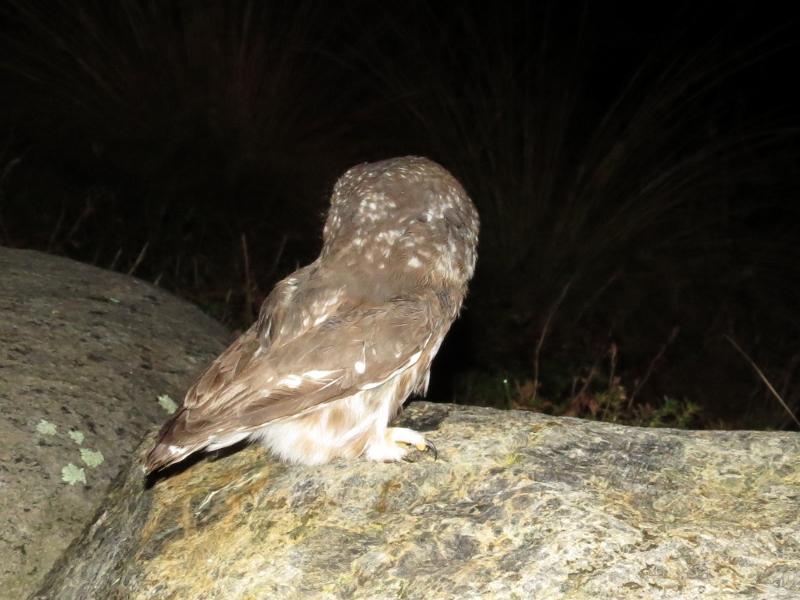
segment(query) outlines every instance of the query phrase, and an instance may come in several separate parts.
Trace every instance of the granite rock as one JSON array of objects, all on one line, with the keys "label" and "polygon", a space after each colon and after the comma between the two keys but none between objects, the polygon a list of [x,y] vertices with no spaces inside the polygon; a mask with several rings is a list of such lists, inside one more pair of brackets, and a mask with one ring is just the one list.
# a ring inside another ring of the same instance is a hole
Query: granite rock
[{"label": "granite rock", "polygon": [[[458,599],[485,598],[587,599],[604,598],[742,598],[797,599],[800,595],[800,435],[794,433],[744,432],[699,432],[634,428],[530,413],[414,402],[399,420],[426,433],[439,448],[439,460],[417,453],[415,462],[387,464],[359,460],[314,467],[282,465],[255,446],[216,459],[200,458],[145,486],[140,464],[134,464],[111,492],[93,524],[68,551],[35,597],[66,599],[100,598],[165,599],[358,598]],[[140,461],[148,447],[147,441],[136,451]]]},{"label": "granite rock", "polygon": [[0,248],[0,491],[0,598],[20,598],[35,590],[61,553],[91,520],[112,479],[131,461],[132,453],[149,430],[166,418],[171,399],[178,404],[192,376],[223,348],[228,333],[194,307],[142,281],[61,258],[30,251]]}]

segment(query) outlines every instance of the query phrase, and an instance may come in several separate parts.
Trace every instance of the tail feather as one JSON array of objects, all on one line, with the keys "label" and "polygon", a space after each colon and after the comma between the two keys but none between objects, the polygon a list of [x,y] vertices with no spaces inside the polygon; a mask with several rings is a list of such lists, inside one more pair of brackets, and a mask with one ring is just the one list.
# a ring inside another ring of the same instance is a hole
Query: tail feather
[{"label": "tail feather", "polygon": [[179,462],[196,452],[204,449],[209,450],[218,450],[235,444],[251,436],[253,430],[237,431],[222,433],[218,432],[212,435],[206,432],[208,423],[202,421],[200,426],[195,422],[189,425],[188,411],[182,407],[178,412],[163,425],[157,437],[156,443],[150,451],[144,461],[144,471],[146,475]]},{"label": "tail feather", "polygon": [[145,474],[148,475],[157,470],[164,468],[181,461],[200,448],[198,447],[188,447],[166,444],[158,442],[148,454],[145,461]]},{"label": "tail feather", "polygon": [[201,447],[197,445],[181,445],[174,438],[173,433],[177,422],[182,419],[186,409],[183,408],[164,424],[159,432],[155,446],[149,452],[145,460],[144,470],[146,475],[160,469],[181,461],[189,455]]}]

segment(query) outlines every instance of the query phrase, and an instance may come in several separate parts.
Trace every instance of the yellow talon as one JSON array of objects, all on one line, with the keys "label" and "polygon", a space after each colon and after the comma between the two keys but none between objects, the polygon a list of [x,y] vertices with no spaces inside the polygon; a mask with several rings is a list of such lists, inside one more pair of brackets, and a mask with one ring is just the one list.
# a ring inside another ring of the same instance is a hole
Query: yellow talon
[{"label": "yellow talon", "polygon": [[389,427],[385,433],[389,441],[395,444],[404,444],[415,447],[418,451],[423,452],[428,450],[433,451],[434,459],[438,459],[438,453],[434,444],[419,433],[410,429],[404,428],[395,428]]}]

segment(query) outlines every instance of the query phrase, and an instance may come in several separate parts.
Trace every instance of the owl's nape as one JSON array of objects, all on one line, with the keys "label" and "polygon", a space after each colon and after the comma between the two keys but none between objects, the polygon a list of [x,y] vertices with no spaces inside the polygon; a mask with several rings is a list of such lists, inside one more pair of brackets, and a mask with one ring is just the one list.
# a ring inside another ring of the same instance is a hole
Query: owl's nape
[{"label": "owl's nape", "polygon": [[434,444],[412,429],[387,427],[411,393],[425,394],[433,359],[462,304],[475,266],[479,221],[474,205],[456,179],[441,166],[423,157],[405,157],[357,166],[343,175],[335,185],[319,258],[278,283],[263,304],[258,320],[212,363],[187,392],[181,412],[164,427],[145,467],[150,472],[180,461],[194,452],[218,450],[245,440],[258,442],[287,463],[322,464],[337,458],[394,461],[407,459],[413,448],[438,455]]}]

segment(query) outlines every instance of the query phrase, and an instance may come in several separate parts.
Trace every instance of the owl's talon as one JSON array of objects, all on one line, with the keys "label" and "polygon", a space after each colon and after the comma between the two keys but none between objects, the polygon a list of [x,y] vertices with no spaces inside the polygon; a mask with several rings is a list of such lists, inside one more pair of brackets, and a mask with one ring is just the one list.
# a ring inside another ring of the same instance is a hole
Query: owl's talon
[{"label": "owl's talon", "polygon": [[435,445],[431,441],[424,437],[424,443],[419,443],[415,444],[415,448],[421,452],[431,451],[433,454],[434,460],[438,460],[438,451]]},{"label": "owl's talon", "polygon": [[399,443],[408,445],[414,447],[421,452],[429,450],[433,452],[435,460],[439,456],[435,445],[418,432],[407,428],[391,427],[386,430],[386,438],[394,443]]},{"label": "owl's talon", "polygon": [[421,452],[432,451],[434,456],[434,460],[438,459],[438,453],[435,445],[419,433],[407,428],[389,427],[380,441],[371,445],[367,448],[366,455],[367,459],[389,462],[401,460],[408,462],[416,462],[416,457],[409,457],[408,453],[411,446]]},{"label": "owl's talon", "polygon": [[434,443],[429,440],[425,437],[425,448],[419,449],[422,451],[429,450],[433,453],[434,461],[438,460],[438,451]]}]

